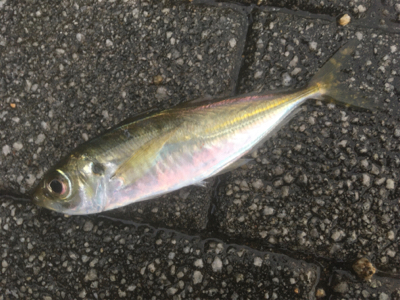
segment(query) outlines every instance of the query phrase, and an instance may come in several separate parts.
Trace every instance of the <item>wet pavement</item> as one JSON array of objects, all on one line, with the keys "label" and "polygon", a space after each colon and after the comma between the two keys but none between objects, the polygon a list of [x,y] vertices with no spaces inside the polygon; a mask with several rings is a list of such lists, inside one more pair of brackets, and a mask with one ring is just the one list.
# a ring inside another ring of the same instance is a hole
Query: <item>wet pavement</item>
[{"label": "wet pavement", "polygon": [[[342,72],[351,89],[362,91],[376,102],[378,109],[374,112],[344,107],[336,104],[311,101],[273,137],[249,157],[254,159],[244,167],[210,180],[206,188],[188,187],[166,196],[98,215],[68,217],[4,197],[0,197],[0,250],[1,256],[0,299],[383,299],[400,299],[400,103],[400,1],[282,1],[243,1],[234,2],[192,1],[30,1],[0,0],[0,190],[25,194],[37,184],[45,171],[76,146],[128,118],[150,110],[164,109],[189,100],[304,86],[321,66],[349,39],[356,38],[360,42],[349,68]],[[352,270],[353,263],[365,256],[377,269],[371,280],[363,280]],[[344,13],[352,19],[344,27],[337,24]]]}]

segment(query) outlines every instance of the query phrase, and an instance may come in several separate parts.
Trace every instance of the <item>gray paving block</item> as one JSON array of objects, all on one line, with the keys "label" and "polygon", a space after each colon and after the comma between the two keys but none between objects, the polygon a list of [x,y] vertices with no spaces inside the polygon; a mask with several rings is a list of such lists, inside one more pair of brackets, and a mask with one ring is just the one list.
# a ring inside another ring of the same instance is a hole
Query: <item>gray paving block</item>
[{"label": "gray paving block", "polygon": [[[372,1],[369,11],[361,14],[354,9],[369,2],[352,2],[344,8],[341,1],[308,2],[311,8],[300,11],[289,2],[283,5],[294,10],[269,8],[255,9],[249,19],[243,14],[252,8],[204,1],[205,5],[173,1],[83,1],[73,2],[5,0],[0,3],[0,188],[26,193],[60,157],[86,140],[96,136],[128,117],[152,109],[162,109],[206,95],[218,96],[231,94],[235,90],[240,93],[255,92],[304,86],[321,65],[350,38],[357,37],[361,45],[343,77],[348,79],[350,89],[361,89],[376,100],[380,110],[375,113],[312,101],[273,138],[252,155],[255,160],[243,168],[218,178],[222,181],[216,192],[212,181],[207,189],[189,187],[167,196],[114,211],[107,215],[120,219],[129,219],[202,235],[198,237],[130,222],[120,223],[99,216],[66,218],[58,214],[26,204],[13,203],[4,198],[0,199],[0,244],[1,254],[0,299],[26,298],[53,299],[98,299],[129,298],[216,299],[313,299],[323,289],[330,298],[396,298],[399,269],[399,168],[400,164],[399,57],[398,13],[396,1]],[[368,256],[379,271],[370,284],[333,270],[349,265],[359,256]],[[338,28],[334,16],[343,9],[356,17],[348,26]],[[290,256],[268,252],[271,248]],[[323,266],[322,271],[310,261]]]},{"label": "gray paving block", "polygon": [[312,101],[271,139],[252,155],[254,161],[244,168],[236,170],[228,174],[217,198],[215,217],[220,231],[235,237],[259,239],[282,248],[313,253],[324,258],[350,261],[360,253],[374,257],[378,267],[392,274],[399,273],[399,240],[398,229],[400,225],[399,196],[400,136],[398,92],[400,61],[399,36],[372,30],[340,30],[327,21],[308,19],[285,14],[256,11],[245,54],[245,61],[239,88],[243,92],[267,89],[280,89],[305,85],[315,72],[349,38],[354,36],[361,41],[351,64],[351,69],[344,70],[344,77],[349,79],[349,88],[364,90],[369,97],[374,98],[381,111],[372,112],[346,108],[342,106]]},{"label": "gray paving block", "polygon": [[[81,1],[70,3],[43,1],[27,4],[23,1],[8,1],[2,4],[0,18],[1,27],[0,86],[0,138],[1,142],[0,165],[0,189],[16,190],[25,193],[35,185],[47,169],[79,144],[98,135],[127,118],[151,109],[164,109],[185,101],[208,95],[230,94],[235,88],[247,25],[247,18],[241,11],[225,7],[208,7],[167,1],[161,2],[115,1]],[[209,205],[209,192],[203,189],[201,199],[192,193],[182,198],[179,192],[167,198],[169,203],[162,206],[162,213],[154,213],[161,204],[144,204],[135,209],[149,211],[148,220],[157,219],[167,225],[185,223],[197,229],[205,228]],[[133,213],[127,214],[125,208],[120,215],[134,217]]]},{"label": "gray paving block", "polygon": [[384,17],[384,23],[398,23],[400,20],[400,2],[397,0],[389,0],[387,1],[381,1],[383,8],[382,12],[381,12]]},{"label": "gray paving block", "polygon": [[287,0],[282,1],[276,0],[238,0],[237,2],[245,4],[252,4],[260,6],[265,6],[280,7],[285,8],[296,11],[299,10],[313,13],[322,14],[326,14],[334,16],[338,16],[342,13],[349,13],[356,18],[365,17],[366,14],[371,5],[371,0],[354,1],[338,0],[323,1],[313,0],[299,0],[295,1]]},{"label": "gray paving block", "polygon": [[331,286],[333,293],[330,299],[374,299],[385,300],[394,299],[392,300],[400,299],[400,278],[395,278],[378,276],[374,276],[370,281],[358,281],[351,273],[343,271],[336,271],[332,277]]},{"label": "gray paving block", "polygon": [[5,295],[6,299],[17,297],[27,299],[49,297],[53,299],[115,299],[119,298],[136,299],[262,299],[314,299],[315,289],[319,276],[319,267],[313,264],[293,259],[285,255],[259,251],[246,247],[225,243],[220,240],[184,235],[172,230],[155,229],[147,226],[134,223],[126,224],[114,222],[97,217],[63,217],[39,210],[29,205],[16,205],[4,200],[0,208],[1,232],[1,262],[0,295]]}]

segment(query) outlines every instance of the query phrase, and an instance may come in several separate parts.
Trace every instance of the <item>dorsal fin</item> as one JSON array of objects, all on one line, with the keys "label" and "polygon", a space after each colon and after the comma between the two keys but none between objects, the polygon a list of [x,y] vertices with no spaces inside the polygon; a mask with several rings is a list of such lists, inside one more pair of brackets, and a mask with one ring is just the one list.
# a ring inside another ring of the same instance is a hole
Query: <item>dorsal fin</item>
[{"label": "dorsal fin", "polygon": [[228,98],[228,95],[220,95],[216,97],[212,97],[211,95],[206,95],[195,99],[191,100],[181,103],[174,107],[175,108],[191,108],[196,107],[203,106],[215,103]]}]

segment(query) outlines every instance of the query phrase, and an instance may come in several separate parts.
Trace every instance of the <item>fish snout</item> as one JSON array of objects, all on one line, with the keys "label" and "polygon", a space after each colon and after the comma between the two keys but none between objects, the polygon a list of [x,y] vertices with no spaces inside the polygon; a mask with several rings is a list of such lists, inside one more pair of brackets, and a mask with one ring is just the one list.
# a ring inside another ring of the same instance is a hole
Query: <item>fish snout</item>
[{"label": "fish snout", "polygon": [[51,200],[44,197],[41,197],[37,195],[34,195],[32,198],[32,202],[36,205],[40,207],[41,207],[56,211],[60,211],[60,205],[58,205],[58,203],[51,201]]},{"label": "fish snout", "polygon": [[37,195],[33,195],[32,200],[33,204],[40,206],[45,206],[44,203],[45,202],[43,198],[41,198]]}]

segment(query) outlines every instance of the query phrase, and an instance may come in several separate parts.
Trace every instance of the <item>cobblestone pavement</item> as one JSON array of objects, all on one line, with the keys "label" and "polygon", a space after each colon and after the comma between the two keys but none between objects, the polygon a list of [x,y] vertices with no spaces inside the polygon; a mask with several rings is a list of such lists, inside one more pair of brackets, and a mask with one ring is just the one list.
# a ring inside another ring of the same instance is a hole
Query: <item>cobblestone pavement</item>
[{"label": "cobblestone pavement", "polygon": [[[350,38],[360,40],[350,67],[343,72],[353,89],[360,89],[376,101],[379,111],[371,112],[311,100],[287,125],[249,157],[254,159],[243,167],[210,180],[206,188],[188,187],[166,196],[98,215],[68,217],[2,196],[0,200],[0,299],[381,299],[400,299],[400,4],[398,0],[267,1],[261,0],[224,1],[56,0],[0,0],[0,191],[27,194],[51,166],[78,145],[126,119],[149,110],[161,110],[195,98],[228,96],[243,93],[303,87],[321,66]],[[361,267],[377,270],[370,280],[364,280],[353,270],[353,264],[363,257],[369,259]]]}]

